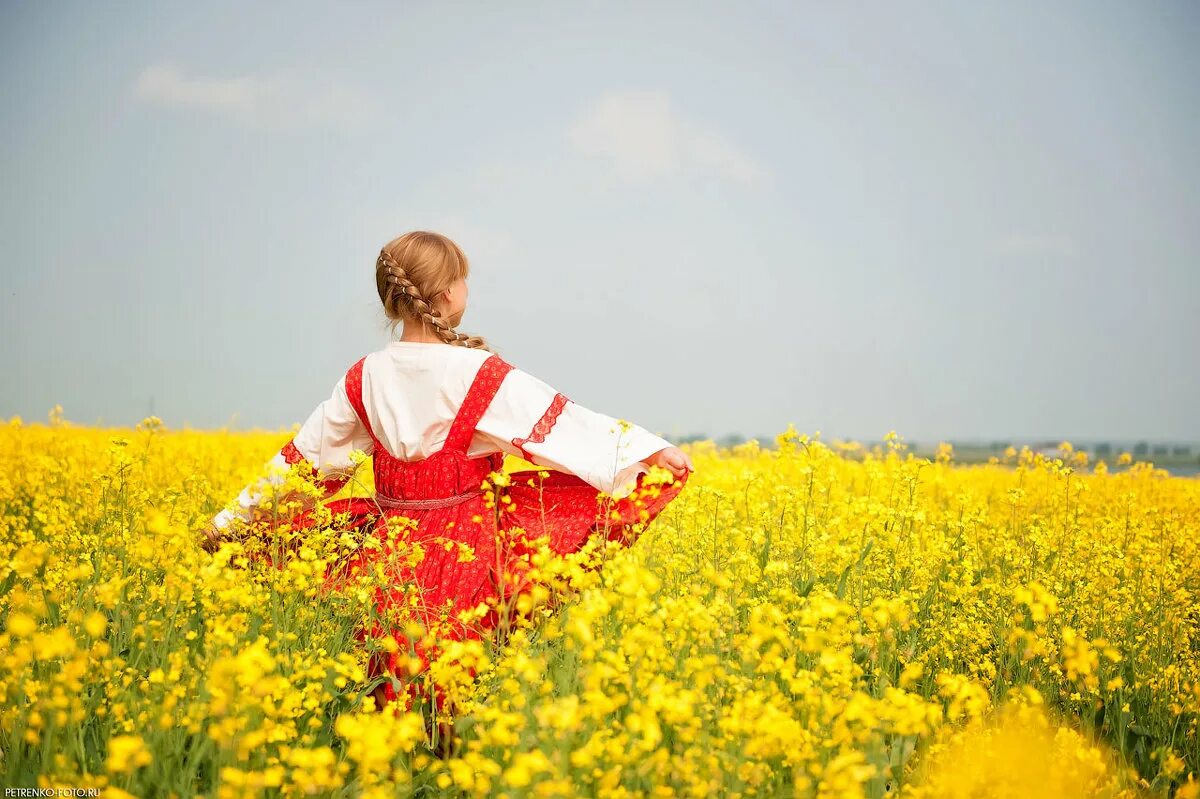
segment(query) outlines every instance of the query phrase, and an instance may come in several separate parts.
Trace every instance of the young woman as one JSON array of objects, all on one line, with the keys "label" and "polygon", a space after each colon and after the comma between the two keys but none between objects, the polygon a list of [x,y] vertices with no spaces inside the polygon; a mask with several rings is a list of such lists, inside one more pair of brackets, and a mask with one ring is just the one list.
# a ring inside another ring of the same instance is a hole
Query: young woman
[{"label": "young woman", "polygon": [[[406,588],[416,583],[422,595],[417,617],[428,626],[440,618],[449,638],[475,637],[500,623],[499,594],[529,589],[519,578],[521,552],[496,533],[521,527],[531,539],[548,534],[551,548],[563,554],[578,550],[595,532],[629,545],[682,489],[693,467],[688,455],[647,429],[589,410],[490,351],[484,339],[455,331],[467,306],[468,259],[453,241],[434,232],[412,231],[384,246],[376,262],[376,287],[392,329],[403,324],[401,338],[357,361],[271,463],[283,466],[306,460],[330,497],[350,479],[356,465],[349,456],[356,449],[372,456],[376,495],[326,502],[332,514],[349,512],[352,526],[379,536],[384,547],[359,556],[386,563],[393,585],[376,593],[380,620],[387,618],[388,607],[408,605]],[[407,710],[415,696],[404,665],[411,645],[425,668],[434,655],[400,631],[373,629],[371,636],[392,635],[399,653],[371,659],[369,679],[388,672],[399,679],[382,683],[376,691],[377,707],[399,699]],[[554,471],[540,478],[538,469],[511,473],[511,483],[490,504],[482,487],[491,472],[500,472],[506,453]],[[417,523],[394,524],[408,543],[421,542],[425,558],[412,568],[404,558],[388,558],[389,520],[399,515]],[[225,509],[206,528],[205,548],[216,548],[234,515]],[[261,495],[249,486],[238,498],[240,515],[249,521]],[[493,607],[476,625],[461,624],[456,614],[489,602]],[[651,465],[664,467],[676,478],[670,483],[642,486]],[[301,528],[311,518],[307,510],[294,520]],[[464,543],[474,556],[462,557]]]}]

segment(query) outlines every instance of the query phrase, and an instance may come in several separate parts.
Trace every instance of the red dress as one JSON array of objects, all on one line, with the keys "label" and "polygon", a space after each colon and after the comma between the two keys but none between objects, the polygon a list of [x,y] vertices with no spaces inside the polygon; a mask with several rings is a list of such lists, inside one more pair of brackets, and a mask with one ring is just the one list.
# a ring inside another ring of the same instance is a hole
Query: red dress
[{"label": "red dress", "polygon": [[[332,514],[348,513],[351,526],[381,539],[379,550],[361,550],[351,564],[335,564],[326,571],[326,590],[335,590],[346,574],[382,559],[394,583],[376,591],[375,604],[382,620],[390,607],[409,603],[407,588],[413,583],[420,587],[422,600],[414,609],[418,620],[427,627],[448,610],[449,631],[441,637],[462,640],[495,630],[501,612],[493,606],[480,621],[465,626],[456,615],[498,596],[500,584],[509,598],[530,588],[520,577],[527,548],[496,533],[520,527],[533,539],[547,534],[550,548],[562,555],[579,550],[594,533],[631,545],[645,528],[683,489],[690,471],[672,483],[643,487],[646,474],[637,475],[637,488],[625,498],[601,500],[599,490],[573,474],[553,470],[543,479],[535,469],[513,472],[505,492],[513,502],[495,501],[491,508],[481,487],[490,472],[501,472],[504,452],[471,458],[466,453],[475,428],[511,366],[494,353],[483,362],[455,416],[443,447],[422,460],[405,461],[392,456],[371,430],[362,395],[362,359],[348,371],[345,382],[346,394],[373,441],[374,498],[348,498],[324,503]],[[369,661],[368,680],[389,671],[406,681],[410,642],[424,670],[438,653],[426,650],[419,640],[410,641],[401,629],[384,630],[377,621],[372,629],[358,631],[359,640],[391,635],[399,645],[397,654],[378,653]],[[413,568],[402,558],[387,559],[394,540],[421,543],[425,557]],[[385,685],[386,700],[410,708],[419,688],[413,679],[399,695],[390,682]],[[540,420],[528,440],[545,436],[554,422],[553,411]],[[445,547],[447,541],[469,544],[475,558],[460,563],[459,546]],[[294,530],[312,523],[308,511],[291,520]],[[444,706],[444,694],[434,687],[439,711]],[[400,515],[418,523],[388,524]]]}]

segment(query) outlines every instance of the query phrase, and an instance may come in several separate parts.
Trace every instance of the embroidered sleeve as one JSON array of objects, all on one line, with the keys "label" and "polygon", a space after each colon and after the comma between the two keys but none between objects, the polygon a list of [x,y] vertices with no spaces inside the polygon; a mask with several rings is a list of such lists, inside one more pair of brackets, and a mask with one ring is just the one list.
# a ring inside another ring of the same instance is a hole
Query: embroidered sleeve
[{"label": "embroidered sleeve", "polygon": [[475,430],[496,449],[534,463],[576,475],[594,487],[619,498],[629,493],[636,483],[636,474],[649,470],[642,460],[673,444],[641,427],[586,408],[537,378],[515,367],[506,377]]},{"label": "embroidered sleeve", "polygon": [[[284,475],[291,466],[301,464],[324,489],[327,498],[343,487],[358,467],[349,455],[357,449],[370,456],[373,451],[373,441],[349,401],[343,376],[336,384],[330,398],[318,405],[298,431],[266,465],[264,480],[268,486],[284,483]],[[250,519],[250,510],[260,502],[267,487],[257,482],[246,487],[238,497],[236,510],[224,509],[212,520],[218,528],[225,528],[236,514],[244,519]]]}]

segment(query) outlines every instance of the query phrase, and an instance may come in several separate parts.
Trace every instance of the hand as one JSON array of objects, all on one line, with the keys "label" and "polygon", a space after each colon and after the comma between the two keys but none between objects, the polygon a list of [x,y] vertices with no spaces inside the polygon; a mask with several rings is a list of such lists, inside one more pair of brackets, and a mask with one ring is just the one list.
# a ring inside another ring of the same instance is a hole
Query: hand
[{"label": "hand", "polygon": [[676,447],[667,447],[655,453],[642,461],[649,466],[658,466],[670,470],[676,478],[682,477],[685,471],[695,471],[690,459],[683,451]]},{"label": "hand", "polygon": [[215,553],[225,539],[225,533],[210,520],[206,523],[201,532],[201,537],[200,544],[201,548],[210,553]]}]

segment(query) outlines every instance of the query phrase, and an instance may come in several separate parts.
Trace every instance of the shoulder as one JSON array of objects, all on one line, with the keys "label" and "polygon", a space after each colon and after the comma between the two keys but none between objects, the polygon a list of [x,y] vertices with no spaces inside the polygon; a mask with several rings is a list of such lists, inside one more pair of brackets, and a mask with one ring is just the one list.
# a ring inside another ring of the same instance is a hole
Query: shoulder
[{"label": "shoulder", "polygon": [[492,353],[482,350],[449,345],[443,346],[439,345],[418,351],[399,351],[392,347],[384,347],[371,352],[361,357],[350,366],[350,370],[359,369],[365,370],[385,368],[408,362],[424,365],[443,363],[449,368],[477,368],[489,358]]},{"label": "shoulder", "polygon": [[458,392],[464,395],[471,391],[472,387],[493,396],[502,395],[537,393],[545,385],[500,355],[486,350],[462,348],[454,348],[462,351],[450,356],[453,361],[453,368],[447,369],[447,379],[457,384]]},{"label": "shoulder", "polygon": [[440,346],[400,353],[393,347],[386,347],[373,351],[353,363],[346,373],[346,381],[353,382],[364,374],[372,374],[378,376],[394,374],[405,364],[423,371],[441,375],[443,380],[450,383],[461,383],[464,391],[486,365],[490,372],[516,371],[500,356],[486,350],[448,345]]},{"label": "shoulder", "polygon": [[341,375],[338,382],[343,385],[348,389],[357,383],[361,384],[364,375],[368,370],[368,364],[373,361],[377,362],[380,353],[374,352],[360,357],[353,361],[350,365]]},{"label": "shoulder", "polygon": [[447,373],[465,374],[469,377],[479,371],[485,364],[494,363],[493,353],[485,350],[455,346],[437,347],[436,357],[445,363]]},{"label": "shoulder", "polygon": [[555,387],[533,374],[500,358],[494,371],[500,376],[500,393],[506,396],[509,401],[531,401],[537,403],[549,398],[556,397],[559,393]]},{"label": "shoulder", "polygon": [[508,382],[505,378],[509,373],[519,371],[499,355],[486,350],[463,348],[454,348],[463,350],[463,354],[456,357],[457,373],[465,391],[475,382],[497,385]]}]

